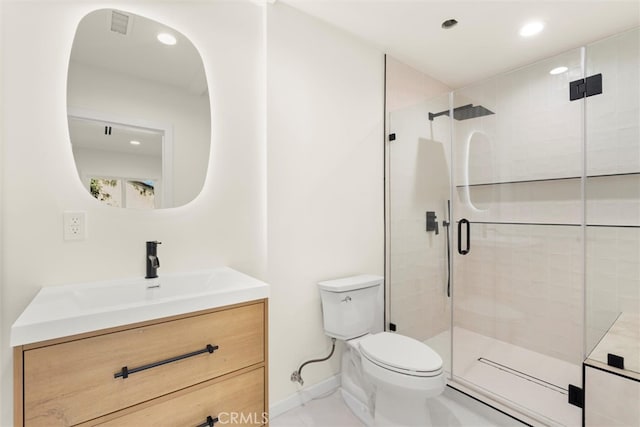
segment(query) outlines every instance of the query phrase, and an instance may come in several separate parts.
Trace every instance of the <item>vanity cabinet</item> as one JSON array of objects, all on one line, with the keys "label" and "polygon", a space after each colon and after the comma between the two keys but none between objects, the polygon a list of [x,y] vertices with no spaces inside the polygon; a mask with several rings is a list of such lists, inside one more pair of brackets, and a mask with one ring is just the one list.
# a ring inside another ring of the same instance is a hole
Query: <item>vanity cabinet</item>
[{"label": "vanity cabinet", "polygon": [[207,426],[217,418],[227,424],[235,416],[234,425],[261,425],[268,422],[263,415],[267,410],[267,299],[193,313],[16,347],[15,352],[15,424],[27,426],[72,426],[76,425],[137,426]]}]

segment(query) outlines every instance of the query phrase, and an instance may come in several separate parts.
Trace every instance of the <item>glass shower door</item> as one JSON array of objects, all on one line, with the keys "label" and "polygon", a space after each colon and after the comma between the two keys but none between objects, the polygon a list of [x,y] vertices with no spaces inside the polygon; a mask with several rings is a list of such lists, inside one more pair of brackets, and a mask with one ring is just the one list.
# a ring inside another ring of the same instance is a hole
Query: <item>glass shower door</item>
[{"label": "glass shower door", "polygon": [[[452,188],[454,220],[453,353],[453,378],[455,382],[500,403],[513,407],[532,418],[551,424],[580,425],[582,410],[568,403],[568,384],[581,387],[581,365],[583,358],[583,218],[582,192],[583,172],[583,101],[569,101],[569,82],[583,77],[582,50],[573,51],[454,92],[453,97],[454,119]],[[561,73],[557,67],[567,67]]]},{"label": "glass shower door", "polygon": [[399,333],[426,343],[442,357],[446,372],[450,372],[450,288],[445,221],[449,221],[448,204],[450,197],[450,125],[447,117],[429,121],[429,113],[449,110],[449,94],[435,99],[389,112],[389,133],[393,135],[387,143],[388,175],[389,194],[388,201],[388,276],[389,280],[388,317],[390,324]]},{"label": "glass shower door", "polygon": [[640,29],[635,29],[587,46],[586,75],[602,74],[604,94],[586,99],[586,174],[586,274],[587,300],[586,327],[586,354],[589,359],[607,366],[609,353],[622,358],[625,370],[640,374],[640,141]]}]

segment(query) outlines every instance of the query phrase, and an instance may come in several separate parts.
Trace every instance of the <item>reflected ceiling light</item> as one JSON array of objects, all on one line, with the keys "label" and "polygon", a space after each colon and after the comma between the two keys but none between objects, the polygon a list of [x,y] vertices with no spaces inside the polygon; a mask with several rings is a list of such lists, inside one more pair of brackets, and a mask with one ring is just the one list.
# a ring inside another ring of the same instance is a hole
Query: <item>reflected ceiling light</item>
[{"label": "reflected ceiling light", "polygon": [[528,23],[521,28],[519,34],[523,37],[529,37],[535,35],[539,33],[543,30],[544,26],[544,23],[540,21],[536,21]]},{"label": "reflected ceiling light", "polygon": [[131,140],[130,143],[132,145],[133,145],[137,146],[141,144],[140,141],[135,140]]},{"label": "reflected ceiling light", "polygon": [[564,66],[560,66],[553,69],[548,72],[552,75],[555,75],[563,73],[567,71],[568,71],[568,67]]},{"label": "reflected ceiling light", "polygon": [[159,33],[157,36],[158,41],[166,45],[175,45],[177,41],[176,38],[172,35],[168,33]]}]

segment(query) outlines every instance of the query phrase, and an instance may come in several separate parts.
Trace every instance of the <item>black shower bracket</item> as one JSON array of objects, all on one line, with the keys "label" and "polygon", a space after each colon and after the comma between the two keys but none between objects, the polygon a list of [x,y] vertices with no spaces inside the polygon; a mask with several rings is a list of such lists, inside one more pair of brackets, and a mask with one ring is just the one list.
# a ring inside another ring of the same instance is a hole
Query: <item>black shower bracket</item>
[{"label": "black shower bracket", "polygon": [[617,355],[609,353],[607,355],[607,365],[620,369],[625,369],[624,366],[624,357]]},{"label": "black shower bracket", "polygon": [[572,405],[580,408],[584,408],[584,393],[583,389],[579,387],[569,383],[568,388],[568,403]]},{"label": "black shower bracket", "polygon": [[602,82],[602,73],[593,75],[583,79],[579,79],[571,82],[569,87],[570,91],[569,97],[571,102],[580,99],[603,93]]}]

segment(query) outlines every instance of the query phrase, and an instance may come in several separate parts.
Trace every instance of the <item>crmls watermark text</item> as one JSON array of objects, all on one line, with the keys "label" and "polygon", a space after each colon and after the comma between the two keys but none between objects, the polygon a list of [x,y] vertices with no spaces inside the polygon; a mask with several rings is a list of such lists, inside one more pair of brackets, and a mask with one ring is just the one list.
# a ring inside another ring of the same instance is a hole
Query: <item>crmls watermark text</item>
[{"label": "crmls watermark text", "polygon": [[219,412],[218,415],[218,422],[221,424],[225,424],[232,425],[237,424],[262,425],[266,424],[269,420],[268,413],[265,412],[261,413],[254,413],[232,412]]}]

